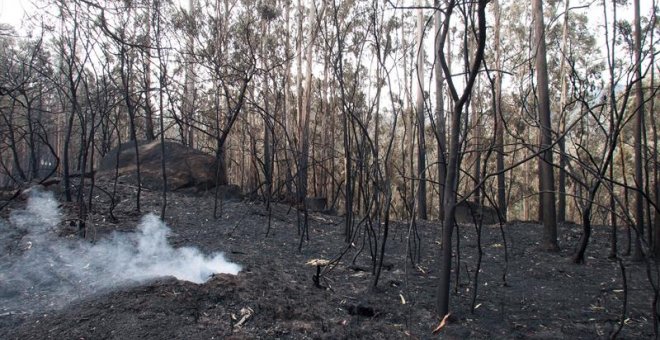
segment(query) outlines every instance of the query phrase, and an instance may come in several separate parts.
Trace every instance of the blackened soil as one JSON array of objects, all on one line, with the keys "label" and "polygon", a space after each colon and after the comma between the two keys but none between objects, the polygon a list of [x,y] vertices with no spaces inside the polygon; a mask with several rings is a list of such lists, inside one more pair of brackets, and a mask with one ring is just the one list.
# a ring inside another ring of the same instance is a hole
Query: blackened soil
[{"label": "blackened soil", "polygon": [[[473,225],[462,225],[458,231],[460,246],[459,276],[452,274],[451,317],[437,337],[431,333],[440,321],[435,311],[438,281],[439,225],[433,222],[420,222],[413,231],[404,223],[393,223],[389,232],[384,266],[377,289],[373,289],[372,250],[376,248],[361,225],[351,245],[344,242],[343,217],[311,214],[309,218],[309,240],[303,239],[301,251],[297,212],[285,205],[273,204],[270,214],[263,203],[236,200],[223,202],[220,218],[213,218],[213,195],[177,193],[168,195],[167,223],[174,230],[170,240],[175,246],[196,246],[207,252],[223,251],[231,261],[242,264],[243,270],[237,275],[217,275],[200,285],[167,277],[76,300],[61,308],[23,313],[4,311],[0,316],[0,339],[202,339],[225,338],[241,339],[308,338],[334,339],[345,338],[397,339],[406,338],[557,338],[608,338],[622,320],[624,294],[621,269],[618,262],[608,260],[608,227],[595,228],[585,265],[576,265],[569,261],[579,236],[579,226],[564,226],[560,229],[562,252],[550,253],[539,250],[541,228],[538,224],[514,223],[503,226],[509,261],[505,263],[505,246],[499,226],[485,226],[482,231],[483,256],[473,311],[472,304],[477,257],[476,230]],[[652,290],[647,277],[647,265],[624,261],[628,283],[626,312],[620,336],[624,338],[647,338],[653,336],[651,307]],[[103,193],[99,195],[91,220],[89,237],[99,238],[113,230],[129,231],[136,227],[141,214],[135,212],[134,187],[120,186],[121,201],[114,212],[120,222],[110,223]],[[331,268],[325,268],[316,288],[314,278],[317,268],[306,264],[311,259],[335,259],[343,253],[343,257]],[[160,212],[160,192],[144,191],[142,212]],[[406,254],[420,254],[420,260],[413,265]],[[75,216],[75,207],[64,205],[68,215]],[[25,203],[15,202],[11,206],[18,208]],[[620,244],[627,241],[622,234]],[[374,232],[382,234],[376,225]]]}]

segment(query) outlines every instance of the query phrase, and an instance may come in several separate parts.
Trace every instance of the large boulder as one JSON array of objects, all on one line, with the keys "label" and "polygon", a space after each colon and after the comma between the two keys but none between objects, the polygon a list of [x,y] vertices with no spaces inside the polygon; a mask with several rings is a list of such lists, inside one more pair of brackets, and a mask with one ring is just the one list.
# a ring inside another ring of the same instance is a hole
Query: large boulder
[{"label": "large boulder", "polygon": [[[207,190],[218,185],[223,185],[227,183],[216,183],[216,162],[214,157],[202,152],[178,143],[166,141],[165,146],[165,162],[168,190],[176,190],[193,187],[199,190]],[[124,182],[137,183],[137,165],[134,141],[120,145],[108,153],[101,161],[97,171],[97,178],[113,179],[118,164],[119,175]],[[161,145],[159,141],[151,142],[138,142],[138,150],[140,162],[140,172],[142,186],[155,190],[162,190],[163,184],[161,169]]]},{"label": "large boulder", "polygon": [[487,206],[482,206],[477,203],[466,201],[461,201],[456,208],[455,217],[457,222],[463,224],[471,224],[475,222],[487,225],[500,223],[499,222],[497,209]]}]

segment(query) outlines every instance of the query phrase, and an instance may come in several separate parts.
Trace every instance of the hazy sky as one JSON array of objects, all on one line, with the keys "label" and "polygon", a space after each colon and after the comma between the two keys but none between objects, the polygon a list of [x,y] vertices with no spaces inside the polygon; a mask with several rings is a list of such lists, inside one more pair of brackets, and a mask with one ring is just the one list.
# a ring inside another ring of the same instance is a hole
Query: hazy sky
[{"label": "hazy sky", "polygon": [[[10,24],[17,28],[20,26],[21,21],[26,13],[30,13],[30,14],[38,12],[33,5],[31,0],[0,0],[0,22]],[[648,14],[653,0],[641,0],[640,4],[642,15]],[[626,9],[622,9],[619,15],[620,18],[632,19],[632,4]],[[597,15],[600,19],[602,16],[601,10],[599,7],[595,7],[590,11],[598,11]],[[182,7],[187,7],[187,1],[179,0]],[[583,0],[573,0],[571,4],[583,2]]]},{"label": "hazy sky", "polygon": [[[7,23],[12,25],[16,28],[19,27],[22,20],[26,13],[33,14],[38,12],[33,4],[33,0],[0,0],[0,23]],[[187,8],[188,1],[182,0],[174,0],[180,2],[182,7]]]},{"label": "hazy sky", "polygon": [[0,0],[0,22],[10,24],[16,27],[19,26],[25,12],[33,12],[34,10],[30,2],[25,0]]}]

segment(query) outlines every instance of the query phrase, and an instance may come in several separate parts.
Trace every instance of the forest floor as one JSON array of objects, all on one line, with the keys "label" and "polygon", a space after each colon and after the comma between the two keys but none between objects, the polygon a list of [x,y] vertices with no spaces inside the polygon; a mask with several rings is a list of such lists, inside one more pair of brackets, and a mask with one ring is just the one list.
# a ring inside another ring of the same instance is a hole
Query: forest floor
[{"label": "forest floor", "polygon": [[[178,339],[371,338],[375,339],[432,338],[464,339],[469,338],[606,338],[619,326],[624,305],[623,281],[619,262],[608,260],[609,228],[596,226],[584,266],[572,264],[570,256],[579,236],[579,225],[561,226],[560,253],[547,253],[539,249],[541,226],[530,223],[513,223],[503,226],[509,258],[505,265],[504,244],[499,226],[484,226],[482,235],[483,260],[479,276],[475,310],[471,312],[477,253],[475,226],[462,225],[458,233],[461,245],[458,285],[452,274],[451,320],[436,336],[431,333],[439,323],[435,310],[438,281],[439,227],[437,222],[420,222],[417,227],[420,261],[414,266],[406,259],[408,224],[395,222],[391,227],[383,269],[377,289],[372,289],[370,246],[360,234],[335,268],[322,275],[321,284],[327,288],[315,288],[313,277],[317,268],[305,264],[311,259],[335,259],[345,248],[342,217],[312,213],[309,219],[309,241],[304,241],[300,252],[296,211],[283,204],[273,204],[270,231],[266,237],[269,215],[263,203],[237,200],[223,202],[221,218],[213,219],[213,196],[190,193],[169,193],[166,220],[172,231],[169,240],[174,246],[194,246],[206,253],[224,252],[229,260],[243,266],[238,275],[217,274],[202,285],[166,277],[89,295],[54,308],[43,307],[31,310],[8,310],[0,305],[0,339]],[[625,324],[619,335],[624,338],[648,338],[653,336],[650,307],[652,295],[645,264],[637,264],[624,260],[628,288]],[[106,206],[97,203],[98,212],[91,214],[96,238],[114,231],[131,231],[138,223],[141,215],[134,212],[134,187],[120,186],[121,201],[114,212],[120,222],[108,223]],[[142,212],[160,212],[160,193],[144,190],[142,198]],[[26,202],[16,201],[0,212],[4,220],[12,209],[20,209]],[[75,208],[63,205],[65,217],[75,217]],[[12,261],[15,255],[3,253],[1,261]],[[18,294],[36,287],[20,287],[11,294]]]}]

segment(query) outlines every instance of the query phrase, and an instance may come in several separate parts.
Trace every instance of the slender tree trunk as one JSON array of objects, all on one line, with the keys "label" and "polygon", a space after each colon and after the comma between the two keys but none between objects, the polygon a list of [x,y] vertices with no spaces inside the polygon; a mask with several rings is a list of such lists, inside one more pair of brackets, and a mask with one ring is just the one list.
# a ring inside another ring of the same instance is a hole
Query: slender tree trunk
[{"label": "slender tree trunk", "polygon": [[194,129],[195,99],[196,95],[195,84],[195,78],[196,78],[193,61],[195,53],[195,27],[196,23],[195,19],[196,13],[194,0],[189,0],[188,4],[189,10],[189,27],[186,45],[186,53],[185,62],[186,68],[185,68],[184,91],[183,104],[184,110],[183,114],[185,118],[185,130],[187,134],[184,139],[189,147],[194,147]]},{"label": "slender tree trunk", "polygon": [[644,236],[644,197],[643,193],[644,187],[643,169],[642,148],[642,134],[644,115],[644,104],[642,83],[641,46],[640,1],[634,0],[634,48],[635,72],[637,81],[634,88],[635,94],[635,122],[633,127],[634,141],[634,163],[635,169],[634,173],[635,187],[635,199],[634,212],[636,229],[635,234],[635,244],[632,259],[636,261],[641,261],[644,255],[641,240]]},{"label": "slender tree trunk", "polygon": [[[478,40],[477,49],[463,93],[460,98],[450,77],[449,69],[443,54],[440,54],[440,61],[448,81],[450,92],[455,104],[451,116],[448,164],[444,198],[443,244],[438,297],[438,311],[441,318],[449,313],[449,299],[452,256],[452,238],[456,206],[458,175],[460,164],[459,150],[460,152],[459,138],[462,134],[461,127],[461,114],[464,106],[471,92],[481,64],[483,60],[486,37],[486,17],[485,10],[488,0],[479,0],[477,13],[478,19]],[[450,0],[447,6],[443,32],[446,36],[449,29],[449,19],[456,4],[454,0]]]},{"label": "slender tree trunk", "polygon": [[302,180],[301,178],[302,172],[302,163],[301,165],[302,156],[301,152],[302,148],[302,138],[303,114],[304,96],[302,74],[303,37],[304,33],[304,29],[303,25],[304,19],[304,10],[301,0],[297,0],[298,20],[298,25],[296,43],[296,118],[295,148],[297,155],[296,180],[297,178],[296,203],[301,204],[302,187],[301,189]]},{"label": "slender tree trunk", "polygon": [[[406,213],[410,213],[410,208],[412,205],[410,201],[410,193],[413,190],[409,190],[408,180],[409,174],[407,173],[408,156],[413,157],[408,150],[412,149],[413,145],[411,120],[409,119],[410,103],[410,89],[408,79],[409,70],[408,55],[408,51],[409,45],[407,39],[406,25],[401,25],[403,72],[404,77],[403,82],[404,93],[403,96],[402,112],[403,128],[404,128],[401,145],[402,163],[402,177],[403,181],[402,196],[403,203]],[[404,18],[402,13],[401,19],[403,22]]]},{"label": "slender tree trunk", "polygon": [[495,20],[494,39],[496,59],[495,86],[494,102],[495,102],[494,112],[495,116],[495,145],[496,161],[497,183],[497,198],[498,212],[502,221],[507,221],[506,186],[504,168],[504,119],[501,105],[502,87],[502,68],[500,36],[501,24],[501,10],[499,0],[494,0],[493,5]]},{"label": "slender tree trunk", "polygon": [[152,47],[151,38],[151,16],[152,0],[146,0],[146,24],[144,60],[144,72],[145,118],[145,136],[147,141],[153,141],[155,137],[153,119],[153,108],[151,102],[151,45]]},{"label": "slender tree trunk", "polygon": [[137,138],[135,119],[135,108],[132,98],[131,100],[130,85],[130,80],[132,76],[132,72],[131,71],[132,67],[125,47],[122,45],[120,48],[120,64],[121,62],[120,70],[123,89],[123,94],[129,119],[130,142],[133,143],[135,153],[137,185],[136,210],[139,212],[141,208],[140,200],[141,196],[141,178],[139,146]]},{"label": "slender tree trunk", "polygon": [[[617,112],[614,71],[616,64],[615,54],[616,44],[616,29],[617,25],[616,16],[616,1],[612,2],[613,6],[612,10],[613,18],[613,37],[610,45],[607,12],[607,0],[603,0],[603,5],[605,28],[605,40],[607,45],[609,81],[609,103],[610,122],[614,122]],[[609,205],[611,230],[609,259],[617,259],[617,243],[618,239],[617,230],[617,221],[616,204],[614,188],[614,184],[608,183],[610,194]],[[615,156],[613,152],[610,155],[610,161],[611,165],[609,171],[610,178],[614,179],[614,170]],[[612,141],[616,144],[616,140]],[[625,179],[625,171],[624,173],[624,181]]]},{"label": "slender tree trunk", "polygon": [[340,88],[340,94],[342,114],[343,141],[345,170],[344,171],[345,199],[344,203],[345,211],[345,226],[344,231],[346,243],[351,241],[353,227],[353,213],[352,209],[353,205],[352,170],[351,149],[349,123],[349,115],[348,104],[346,101],[346,91],[344,82],[343,57],[344,42],[345,36],[342,36],[342,26],[340,23],[338,15],[339,9],[335,1],[333,1],[333,20],[336,31],[337,47],[337,72],[336,76],[339,82]]},{"label": "slender tree trunk", "polygon": [[[229,128],[230,119],[228,110],[230,109],[228,102],[223,107],[222,94],[222,88],[220,80],[221,74],[220,68],[224,61],[223,53],[226,49],[226,40],[222,39],[221,32],[228,30],[227,20],[222,18],[222,5],[221,0],[216,0],[215,7],[215,11],[216,17],[220,22],[216,24],[216,28],[215,41],[216,45],[215,50],[215,68],[214,85],[215,89],[214,94],[215,98],[216,122],[216,150],[215,154],[216,158],[216,185],[225,185],[229,183],[229,177],[227,164],[226,160],[227,140],[222,137],[226,135]],[[214,207],[214,215],[217,215],[217,192],[219,188],[216,186],[216,191]],[[224,3],[225,13],[229,13],[229,5],[226,0]]]},{"label": "slender tree trunk", "polygon": [[38,168],[37,151],[35,136],[34,126],[35,122],[32,116],[34,111],[33,109],[31,100],[28,98],[27,93],[23,91],[23,96],[25,100],[25,107],[27,123],[28,135],[29,161],[29,166],[28,181],[38,177]]},{"label": "slender tree trunk", "polygon": [[[265,112],[264,117],[264,140],[263,144],[265,185],[265,196],[267,208],[270,211],[270,205],[272,192],[273,172],[273,132],[274,124],[272,120],[269,103],[268,89],[269,87],[268,77],[266,74],[262,80],[262,91],[263,103]],[[262,66],[264,69],[268,69],[266,45],[265,40],[262,43],[262,54],[264,57],[262,60]],[[262,32],[263,36],[268,36],[269,31],[268,22],[264,20],[262,23]]]},{"label": "slender tree trunk", "polygon": [[[299,203],[303,205],[307,195],[308,177],[308,169],[310,142],[309,139],[311,114],[312,90],[312,81],[313,75],[312,71],[313,59],[313,51],[315,42],[319,29],[319,25],[317,25],[317,17],[315,4],[309,8],[309,24],[310,36],[306,50],[306,63],[304,93],[299,90],[299,95],[302,95],[299,102],[305,104],[300,107],[298,124],[300,149],[299,168],[298,174],[299,182]],[[325,9],[325,1],[322,1],[322,5],[319,14],[322,16]],[[301,39],[298,43],[302,43]]]},{"label": "slender tree trunk", "polygon": [[558,143],[559,149],[559,168],[558,191],[557,222],[561,223],[566,221],[566,171],[567,161],[564,135],[566,128],[566,113],[567,93],[568,83],[566,77],[566,57],[569,53],[568,48],[568,28],[569,20],[570,0],[566,0],[564,10],[564,21],[562,29],[562,50],[560,64],[560,81],[561,85],[560,104],[559,106],[560,112],[559,133],[560,135]]},{"label": "slender tree trunk", "polygon": [[480,77],[477,81],[475,88],[477,93],[472,102],[472,111],[473,119],[472,117],[474,146],[473,155],[474,160],[473,175],[474,202],[480,205],[481,190],[479,186],[481,179],[481,137],[482,131],[480,122],[479,122],[481,114],[481,100],[479,91],[481,87],[481,80]]},{"label": "slender tree trunk", "polygon": [[[285,77],[284,92],[282,126],[283,124],[282,130],[288,135],[291,123],[291,114],[289,106],[291,94],[291,58],[286,58],[285,65]],[[290,165],[290,152],[293,148],[290,138],[285,138],[285,145],[283,153],[285,161],[284,164],[284,169],[280,170],[286,175],[284,181],[286,189],[286,197],[290,199],[293,195],[292,182],[292,168]],[[291,38],[290,15],[290,1],[284,1],[285,23],[287,29],[285,35],[285,52],[288,56],[291,50],[290,42]]]},{"label": "slender tree trunk", "polygon": [[[532,187],[531,183],[526,183],[528,184],[523,184],[525,189],[522,194],[523,196],[523,215],[525,221],[531,221],[531,199],[527,194],[532,191]],[[528,161],[523,164],[523,173],[526,178],[531,178],[532,173],[531,166],[532,162]],[[525,150],[525,157],[529,157],[527,153],[531,151]]]},{"label": "slender tree trunk", "polygon": [[[69,158],[71,135],[72,135],[73,123],[75,114],[71,112],[68,117],[63,149],[63,174],[64,186],[65,198],[68,203],[72,201],[71,191],[70,176],[70,162]],[[73,104],[74,98],[72,101],[74,111],[77,106],[74,102]]]},{"label": "slender tree trunk", "polygon": [[[617,255],[617,236],[617,222],[616,209],[616,201],[614,195],[614,186],[611,184],[609,184],[610,197],[609,201],[610,213],[611,235],[610,236],[610,251],[608,257],[610,259],[616,259]],[[609,170],[609,174],[610,178],[614,178],[614,174],[613,170],[614,166],[614,156],[612,153],[610,162],[612,163]]]},{"label": "slender tree trunk", "polygon": [[[545,190],[544,189],[544,185],[542,180],[543,176],[543,172],[542,170],[544,161],[543,157],[546,153],[541,153],[537,158],[537,166],[536,171],[537,175],[538,193],[539,193],[537,197],[538,201],[537,218],[538,223],[543,223],[544,219],[543,220],[544,204],[544,198],[543,194]],[[542,139],[541,131],[539,129],[537,137],[537,145],[539,146],[543,144]]]},{"label": "slender tree trunk", "polygon": [[[654,249],[656,258],[660,258],[660,173],[659,171],[660,165],[658,157],[660,152],[658,145],[657,119],[655,112],[655,94],[650,99],[650,105],[649,109],[650,113],[650,122],[652,130],[653,150],[652,164],[654,164],[653,168],[654,196],[656,206],[654,210],[653,226],[654,232]],[[655,43],[653,30],[652,29],[650,34],[651,58],[651,65],[655,65],[655,53],[654,43]],[[655,92],[655,68],[651,68],[650,87]],[[654,20],[658,20],[657,19],[654,13]]]},{"label": "slender tree trunk", "polygon": [[[434,47],[435,53],[434,57],[435,68],[434,66],[436,91],[435,98],[436,128],[438,172],[439,194],[439,214],[438,218],[441,222],[443,218],[444,186],[447,168],[446,159],[446,131],[444,103],[444,75],[439,60],[439,54],[443,52],[439,50],[441,37],[442,15],[441,11],[436,11],[434,15],[434,28],[435,34]],[[435,6],[440,7],[440,0],[435,0]]]},{"label": "slender tree trunk", "polygon": [[[13,117],[14,111],[15,101],[12,101],[12,106],[9,113],[9,118],[4,113],[2,116],[4,119],[6,126],[10,128],[7,129],[7,134],[9,141],[11,151],[13,160],[13,165],[14,169],[18,174],[21,180],[25,181],[27,178],[21,166],[20,162],[20,158],[18,150],[18,144],[15,135],[14,130],[15,130]],[[68,167],[64,169],[68,171]],[[64,155],[68,157],[67,153]]]},{"label": "slender tree trunk", "polygon": [[[418,130],[418,154],[417,171],[419,179],[419,187],[417,195],[418,202],[417,207],[417,211],[419,219],[427,219],[426,194],[426,153],[425,130],[425,116],[424,93],[424,50],[423,46],[424,26],[424,21],[423,10],[419,8],[417,16],[417,47],[416,86],[417,90],[416,107]],[[422,1],[418,0],[418,4],[422,7]]]},{"label": "slender tree trunk", "polygon": [[[70,161],[69,157],[71,138],[73,127],[74,118],[78,112],[79,109],[77,93],[77,83],[74,77],[75,63],[75,56],[77,51],[78,37],[78,23],[77,16],[74,16],[74,21],[72,29],[73,36],[70,42],[70,50],[69,59],[67,62],[67,80],[68,84],[69,98],[71,105],[71,112],[68,117],[64,145],[63,165],[64,171],[63,175],[65,196],[67,203],[72,201],[70,177]],[[64,46],[62,46],[62,52],[65,56]]]},{"label": "slender tree trunk", "polygon": [[161,174],[163,182],[163,186],[161,208],[161,219],[164,221],[167,207],[167,193],[168,189],[166,167],[166,154],[165,141],[164,118],[164,90],[167,85],[167,71],[166,64],[162,56],[162,51],[160,43],[161,35],[161,25],[160,0],[154,0],[154,17],[156,44],[156,49],[159,65],[159,89],[158,93],[159,119],[158,119],[160,131],[159,135],[160,139]]},{"label": "slender tree trunk", "polygon": [[323,160],[322,179],[323,197],[325,197],[328,203],[333,202],[333,185],[334,171],[333,167],[334,163],[334,155],[333,148],[330,146],[334,144],[334,117],[332,113],[330,98],[329,81],[330,56],[332,52],[329,46],[326,45],[326,53],[324,57],[323,99],[324,106],[323,117],[324,122],[323,126],[324,128],[322,133],[323,139]]}]

